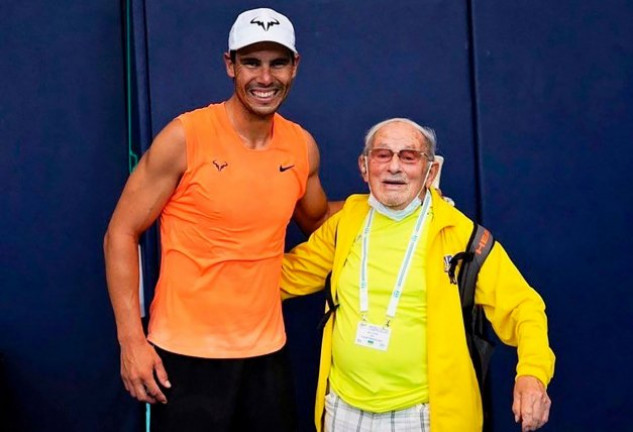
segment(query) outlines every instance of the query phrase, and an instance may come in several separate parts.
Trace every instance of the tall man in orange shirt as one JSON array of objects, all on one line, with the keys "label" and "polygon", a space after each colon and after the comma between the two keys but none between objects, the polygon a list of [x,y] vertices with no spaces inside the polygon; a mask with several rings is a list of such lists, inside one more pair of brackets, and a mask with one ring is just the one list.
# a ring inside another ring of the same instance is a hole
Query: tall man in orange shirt
[{"label": "tall man in orange shirt", "polygon": [[[270,9],[256,9],[240,13],[229,34],[229,51],[223,55],[227,73],[234,83],[234,93],[228,101],[185,113],[168,124],[158,135],[127,182],[111,220],[104,242],[108,288],[116,319],[121,355],[121,373],[126,389],[136,400],[152,403],[152,431],[253,430],[263,426],[274,431],[296,430],[294,395],[284,347],[286,339],[278,290],[286,227],[292,216],[307,234],[316,229],[339,204],[329,205],[318,177],[319,151],[310,133],[276,113],[287,96],[299,65],[293,26],[286,17]],[[161,270],[150,312],[149,335],[144,334],[139,313],[137,239],[160,216]]]}]

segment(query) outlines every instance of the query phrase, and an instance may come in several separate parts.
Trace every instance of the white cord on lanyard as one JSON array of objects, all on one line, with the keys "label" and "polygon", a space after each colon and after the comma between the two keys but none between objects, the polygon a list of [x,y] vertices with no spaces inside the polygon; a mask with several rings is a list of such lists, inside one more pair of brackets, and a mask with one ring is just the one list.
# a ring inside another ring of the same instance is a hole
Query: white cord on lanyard
[{"label": "white cord on lanyard", "polygon": [[[431,199],[430,193],[427,191],[423,202],[421,211],[418,217],[409,241],[407,249],[399,271],[386,314],[387,319],[385,326],[389,326],[390,321],[394,319],[398,305],[414,253],[429,210]],[[369,304],[367,273],[367,266],[369,243],[369,233],[373,219],[374,209],[372,208],[368,213],[365,224],[362,231],[361,256],[361,268],[359,286],[360,308],[361,317],[365,322],[367,316]]]}]

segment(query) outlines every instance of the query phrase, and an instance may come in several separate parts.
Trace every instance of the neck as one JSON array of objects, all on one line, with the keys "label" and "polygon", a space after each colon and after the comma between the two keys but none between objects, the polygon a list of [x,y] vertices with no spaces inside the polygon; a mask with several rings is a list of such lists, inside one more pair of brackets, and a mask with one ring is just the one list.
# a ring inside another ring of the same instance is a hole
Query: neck
[{"label": "neck", "polygon": [[242,140],[245,147],[253,149],[262,148],[266,146],[271,138],[274,114],[267,116],[259,116],[245,109],[245,108],[234,94],[225,104],[226,111],[231,124]]}]

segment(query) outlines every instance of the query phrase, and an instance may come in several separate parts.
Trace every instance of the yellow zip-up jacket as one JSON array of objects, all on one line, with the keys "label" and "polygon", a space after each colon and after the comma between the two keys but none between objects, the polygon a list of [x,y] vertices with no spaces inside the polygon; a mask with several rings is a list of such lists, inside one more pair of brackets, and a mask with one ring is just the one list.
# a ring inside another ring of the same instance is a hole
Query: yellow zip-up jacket
[{"label": "yellow zip-up jacket", "polygon": [[[473,228],[473,222],[441,198],[436,191],[432,191],[432,210],[426,246],[427,270],[425,275],[427,290],[427,338],[430,423],[434,432],[481,432],[483,420],[481,399],[476,376],[467,347],[459,294],[457,285],[451,283],[445,269],[444,257],[464,251]],[[475,303],[482,305],[498,337],[506,344],[518,347],[517,376],[530,375],[537,378],[547,386],[553,376],[555,357],[549,346],[544,302],[524,279],[499,243],[495,242],[494,246],[480,271],[475,292]],[[331,217],[304,243],[297,246],[284,257],[281,283],[284,297],[309,294],[323,289],[326,276],[331,271],[332,294],[335,301],[339,277],[346,258],[368,212],[367,195],[352,195],[346,201],[343,209]],[[322,431],[322,419],[332,357],[331,347],[334,319],[330,319],[324,329],[315,410],[316,431]]]}]

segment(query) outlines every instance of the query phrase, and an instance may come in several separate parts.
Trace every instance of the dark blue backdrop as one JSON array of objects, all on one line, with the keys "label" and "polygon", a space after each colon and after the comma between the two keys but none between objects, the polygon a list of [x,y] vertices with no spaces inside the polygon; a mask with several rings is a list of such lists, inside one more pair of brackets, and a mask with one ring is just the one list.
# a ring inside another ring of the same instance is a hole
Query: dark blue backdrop
[{"label": "dark blue backdrop", "polygon": [[[630,430],[631,401],[628,394],[633,382],[630,366],[633,356],[633,290],[633,277],[628,268],[631,264],[633,194],[626,189],[633,179],[633,40],[633,3],[624,1],[590,2],[474,2],[480,146],[482,157],[484,222],[492,228],[528,278],[545,297],[550,321],[550,339],[558,358],[556,374],[550,390],[553,403],[551,431]],[[512,350],[499,350],[495,359],[495,405],[498,415],[504,417],[511,407],[507,396],[516,357]],[[496,418],[497,431],[509,430],[509,422]]]},{"label": "dark blue backdrop", "polygon": [[[630,242],[633,195],[624,189],[631,180],[633,129],[633,7],[628,1],[589,2],[495,1],[277,1],[270,4],[293,19],[302,56],[298,78],[282,114],[306,126],[321,146],[323,184],[335,200],[365,189],[355,168],[365,129],[385,117],[406,116],[438,130],[439,152],[447,158],[441,187],[467,214],[482,218],[547,302],[551,340],[559,362],[550,390],[554,405],[548,431],[629,430],[632,346],[630,312],[633,308]],[[3,201],[0,211],[0,352],[4,357],[6,389],[1,387],[0,430],[37,431],[142,431],[144,408],[130,399],[120,384],[115,329],[105,286],[101,247],[102,235],[128,172],[127,118],[131,119],[132,150],[140,154],[160,128],[178,113],[229,97],[232,87],[221,60],[230,26],[239,11],[262,3],[194,1],[51,2],[37,0],[0,6],[1,146],[0,171]],[[323,307],[319,295],[286,303],[285,308],[303,429],[310,430],[319,341],[315,327]],[[494,430],[515,430],[510,409],[516,355],[511,348],[498,348],[493,361]],[[130,44],[126,43],[126,3],[131,8]],[[303,238],[293,226],[288,234],[289,247]],[[153,267],[151,235],[146,266]],[[134,73],[127,77],[125,65],[129,57]]]},{"label": "dark blue backdrop", "polygon": [[121,8],[112,2],[51,2],[37,0],[30,2],[4,2],[0,8],[0,74],[2,86],[0,112],[2,206],[0,212],[0,351],[5,357],[8,388],[0,389],[13,405],[0,419],[2,431],[106,431],[133,430],[139,423],[138,405],[128,399],[118,377],[118,351],[112,314],[105,288],[102,249],[103,233],[127,175],[127,157]]}]

